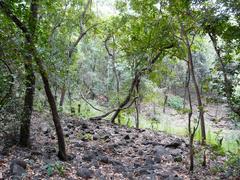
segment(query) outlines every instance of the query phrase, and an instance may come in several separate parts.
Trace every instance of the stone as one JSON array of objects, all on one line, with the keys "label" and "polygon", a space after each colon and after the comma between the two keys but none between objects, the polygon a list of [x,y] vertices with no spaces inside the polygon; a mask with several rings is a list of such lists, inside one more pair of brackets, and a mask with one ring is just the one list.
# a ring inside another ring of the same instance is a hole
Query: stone
[{"label": "stone", "polygon": [[164,147],[162,146],[155,146],[153,150],[154,155],[158,157],[160,157],[168,153]]},{"label": "stone", "polygon": [[83,155],[82,160],[87,161],[93,161],[91,160],[96,159],[97,154],[96,154],[92,151],[88,152],[87,153]]},{"label": "stone", "polygon": [[94,174],[93,170],[91,170],[87,168],[80,168],[79,170],[78,168],[76,175],[81,177],[84,178],[89,179],[87,178],[92,178]]},{"label": "stone", "polygon": [[182,156],[176,156],[175,158],[174,156],[174,161],[177,162],[182,162],[183,158],[182,160]]},{"label": "stone", "polygon": [[140,149],[141,150],[138,150],[137,154],[138,152],[138,155],[142,156],[144,153],[144,151]]},{"label": "stone", "polygon": [[10,173],[15,176],[21,176],[26,173],[26,169],[27,165],[25,161],[17,159],[13,160],[12,159],[10,166]]},{"label": "stone", "polygon": [[169,149],[170,154],[173,156],[178,156],[182,154],[184,152],[180,149]]},{"label": "stone", "polygon": [[177,147],[181,146],[182,142],[182,140],[178,138],[175,139],[171,142],[166,145],[165,146],[165,147],[174,148],[179,148]]},{"label": "stone", "polygon": [[82,124],[82,129],[88,129],[88,125],[85,123]]},{"label": "stone", "polygon": [[41,130],[42,130],[44,134],[48,134],[50,132],[50,128],[48,124],[45,122],[41,124]]},{"label": "stone", "polygon": [[180,176],[179,178],[177,174],[175,175],[171,175],[164,179],[167,180],[183,180]]},{"label": "stone", "polygon": [[97,140],[101,138],[100,137],[98,134],[94,134],[93,136],[93,140]]},{"label": "stone", "polygon": [[124,138],[125,140],[129,140],[130,138],[130,136],[129,135],[125,135]]},{"label": "stone", "polygon": [[105,164],[109,163],[109,158],[106,156],[99,156],[98,159],[99,161],[105,163]]},{"label": "stone", "polygon": [[71,123],[68,123],[67,126],[70,130],[71,129],[75,126]]}]

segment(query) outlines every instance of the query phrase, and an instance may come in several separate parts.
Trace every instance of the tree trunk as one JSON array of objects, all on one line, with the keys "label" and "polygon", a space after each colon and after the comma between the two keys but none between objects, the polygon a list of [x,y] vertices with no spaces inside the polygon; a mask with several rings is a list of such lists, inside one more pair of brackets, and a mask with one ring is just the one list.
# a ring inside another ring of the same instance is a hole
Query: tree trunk
[{"label": "tree trunk", "polygon": [[238,115],[240,118],[240,106],[239,108],[234,106],[231,99],[232,99],[233,87],[232,83],[228,78],[227,76],[226,65],[223,60],[221,56],[221,51],[217,44],[217,39],[216,35],[212,33],[208,33],[213,44],[213,45],[218,57],[218,61],[220,62],[221,66],[221,70],[223,74],[224,82],[224,91],[226,95],[227,99],[227,101],[232,111]]},{"label": "tree trunk", "polygon": [[132,94],[136,85],[139,83],[140,79],[140,74],[138,73],[136,73],[131,85],[130,90],[129,88],[129,92],[125,99],[119,106],[118,110],[116,110],[111,119],[111,122],[114,123],[115,123],[115,120],[118,115],[123,107],[130,101]]},{"label": "tree trunk", "polygon": [[[139,128],[139,118],[140,104],[139,99],[138,97],[135,101],[136,116],[136,128]],[[136,83],[135,91],[137,96],[139,96],[139,82],[140,84],[139,80],[137,84]]]},{"label": "tree trunk", "polygon": [[58,140],[58,144],[59,150],[58,155],[59,159],[64,161],[67,160],[67,157],[65,143],[63,132],[60,120],[58,113],[57,108],[53,94],[52,94],[48,78],[46,70],[45,70],[41,59],[37,57],[36,50],[35,48],[35,60],[38,66],[39,71],[44,84],[45,93],[46,93],[48,101],[49,104],[51,109],[53,120],[55,127]]},{"label": "tree trunk", "polygon": [[188,55],[190,70],[189,68],[189,70],[191,73],[192,77],[192,81],[194,85],[197,97],[198,106],[200,122],[201,126],[201,130],[202,142],[203,146],[206,142],[206,133],[205,128],[204,111],[203,106],[200,93],[198,84],[196,78],[194,70],[194,68],[192,56],[191,48],[187,38],[186,37],[187,41]]},{"label": "tree trunk", "polygon": [[189,106],[190,112],[189,110],[188,117],[188,125],[189,141],[189,160],[190,162],[189,171],[193,171],[194,167],[194,137],[196,129],[194,129],[193,133],[192,130],[191,124],[192,112],[192,102],[191,98],[190,83],[191,76],[190,73],[191,75],[190,68],[190,61],[187,62],[188,67],[186,79],[186,87],[188,96]]},{"label": "tree trunk", "polygon": [[29,49],[25,56],[26,60],[25,58],[24,64],[26,76],[25,77],[25,87],[26,87],[25,91],[24,104],[23,111],[21,117],[20,137],[20,145],[26,147],[30,145],[29,138],[30,140],[30,125],[33,108],[33,104],[35,87],[35,77],[33,69],[32,60],[32,56],[28,53],[31,52],[31,43],[26,40],[26,48]]},{"label": "tree trunk", "polygon": [[[26,41],[30,43],[29,44],[28,54],[32,56],[32,57],[35,61],[37,63],[40,74],[43,81],[45,90],[48,100],[52,113],[54,124],[55,126],[58,139],[59,152],[58,155],[61,160],[67,160],[66,150],[65,147],[65,143],[62,129],[59,116],[58,115],[57,109],[54,97],[51,91],[50,85],[48,79],[47,73],[45,69],[44,68],[42,60],[38,57],[37,49],[36,48],[33,39],[34,41],[34,34],[37,22],[38,16],[37,18],[38,12],[38,0],[33,0],[31,1],[30,10],[31,12],[29,18],[28,26],[25,26],[14,14],[8,6],[7,4],[6,4],[2,1],[0,1],[0,7],[6,15],[9,18],[15,23],[18,28],[22,30],[22,31],[25,35]],[[31,104],[33,100],[29,99],[31,100],[27,103],[30,105],[32,105]],[[30,78],[31,76],[32,83],[34,79],[32,75],[28,77]],[[34,89],[32,93],[31,91],[29,94],[34,93]],[[29,108],[28,107],[28,112],[29,112]],[[29,113],[28,114],[29,117]]]},{"label": "tree trunk", "polygon": [[61,89],[61,93],[59,105],[61,106],[59,107],[63,107],[64,102],[65,98],[66,89],[64,85]]},{"label": "tree trunk", "polygon": [[163,113],[165,113],[166,105],[167,105],[168,95],[167,96],[168,87],[164,92],[164,100],[163,109]]}]

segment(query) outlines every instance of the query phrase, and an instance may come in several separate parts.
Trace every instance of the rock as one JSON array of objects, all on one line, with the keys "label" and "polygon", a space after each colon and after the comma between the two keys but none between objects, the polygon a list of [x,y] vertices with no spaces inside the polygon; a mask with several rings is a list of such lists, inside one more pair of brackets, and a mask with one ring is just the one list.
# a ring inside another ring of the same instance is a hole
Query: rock
[{"label": "rock", "polygon": [[140,163],[134,163],[134,168],[138,168],[142,166],[141,165]]},{"label": "rock", "polygon": [[161,163],[161,157],[154,157],[154,161],[157,163]]},{"label": "rock", "polygon": [[137,172],[140,174],[138,175],[151,174],[150,170],[146,169],[148,168],[142,167],[138,169],[137,168]]},{"label": "rock", "polygon": [[173,156],[178,156],[182,154],[184,152],[180,149],[169,149],[170,154]]},{"label": "rock", "polygon": [[177,174],[175,175],[171,175],[164,179],[167,180],[183,180],[180,176],[179,178]]},{"label": "rock", "polygon": [[82,129],[88,129],[88,125],[85,123],[82,124]]},{"label": "rock", "polygon": [[101,138],[100,137],[98,134],[94,134],[93,136],[93,140],[97,140]]},{"label": "rock", "polygon": [[0,160],[1,162],[4,158],[4,155],[0,152]]},{"label": "rock", "polygon": [[44,134],[48,134],[50,132],[50,128],[48,124],[45,122],[41,124],[41,130],[42,130]]},{"label": "rock", "polygon": [[16,160],[12,160],[10,166],[10,173],[15,176],[21,176],[26,173],[26,169],[27,165],[25,161],[17,159]]},{"label": "rock", "polygon": [[142,156],[144,153],[144,151],[140,149],[141,150],[138,150],[137,154],[138,152],[138,155]]},{"label": "rock", "polygon": [[84,178],[89,179],[87,178],[92,178],[94,173],[93,171],[88,169],[89,168],[80,168],[79,170],[78,168],[76,175],[81,177]]},{"label": "rock", "polygon": [[180,145],[181,147],[181,145],[183,141],[180,139],[177,138],[175,139],[171,142],[166,145],[165,146],[165,147],[174,148],[178,148]]},{"label": "rock", "polygon": [[147,145],[158,146],[160,144],[158,142],[150,141],[146,141],[141,144],[143,145]]},{"label": "rock", "polygon": [[87,153],[83,155],[82,160],[87,161],[93,161],[91,160],[96,159],[97,154],[93,153],[95,152],[89,151],[91,152],[87,152]]},{"label": "rock", "polygon": [[130,138],[130,136],[129,135],[125,135],[124,138],[125,140],[129,140]]},{"label": "rock", "polygon": [[160,157],[163,155],[167,154],[168,153],[164,147],[162,146],[155,146],[153,150],[153,152],[155,156]]},{"label": "rock", "polygon": [[68,123],[67,126],[70,130],[71,129],[75,126],[71,123]]},{"label": "rock", "polygon": [[99,156],[98,159],[99,161],[105,163],[105,164],[109,163],[109,158],[106,156]]},{"label": "rock", "polygon": [[74,143],[73,141],[74,147],[82,147],[82,146],[81,142],[83,141],[75,141]]},{"label": "rock", "polygon": [[182,156],[179,155],[175,157],[174,160],[176,162],[182,162],[183,158],[182,160]]},{"label": "rock", "polygon": [[146,156],[144,163],[145,166],[153,165],[154,164],[154,160],[153,162],[152,157],[148,156]]}]

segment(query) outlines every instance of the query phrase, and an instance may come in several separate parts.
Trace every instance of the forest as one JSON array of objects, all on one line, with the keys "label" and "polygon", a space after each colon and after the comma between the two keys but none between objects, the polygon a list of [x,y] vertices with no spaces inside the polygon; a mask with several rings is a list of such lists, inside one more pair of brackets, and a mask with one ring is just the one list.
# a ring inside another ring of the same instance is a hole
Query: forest
[{"label": "forest", "polygon": [[151,180],[226,179],[240,180],[240,0],[0,0],[0,180],[9,179],[51,179],[56,180],[63,179],[72,180],[77,179],[118,180],[130,179]]}]

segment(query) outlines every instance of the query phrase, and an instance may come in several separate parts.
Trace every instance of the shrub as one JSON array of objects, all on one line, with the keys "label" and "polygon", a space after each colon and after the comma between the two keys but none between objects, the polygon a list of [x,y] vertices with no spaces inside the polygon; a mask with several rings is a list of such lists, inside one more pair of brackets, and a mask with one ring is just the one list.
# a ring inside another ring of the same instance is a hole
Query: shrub
[{"label": "shrub", "polygon": [[176,110],[181,110],[183,107],[183,99],[181,97],[177,96],[170,96],[168,99],[167,105],[172,108]]}]

